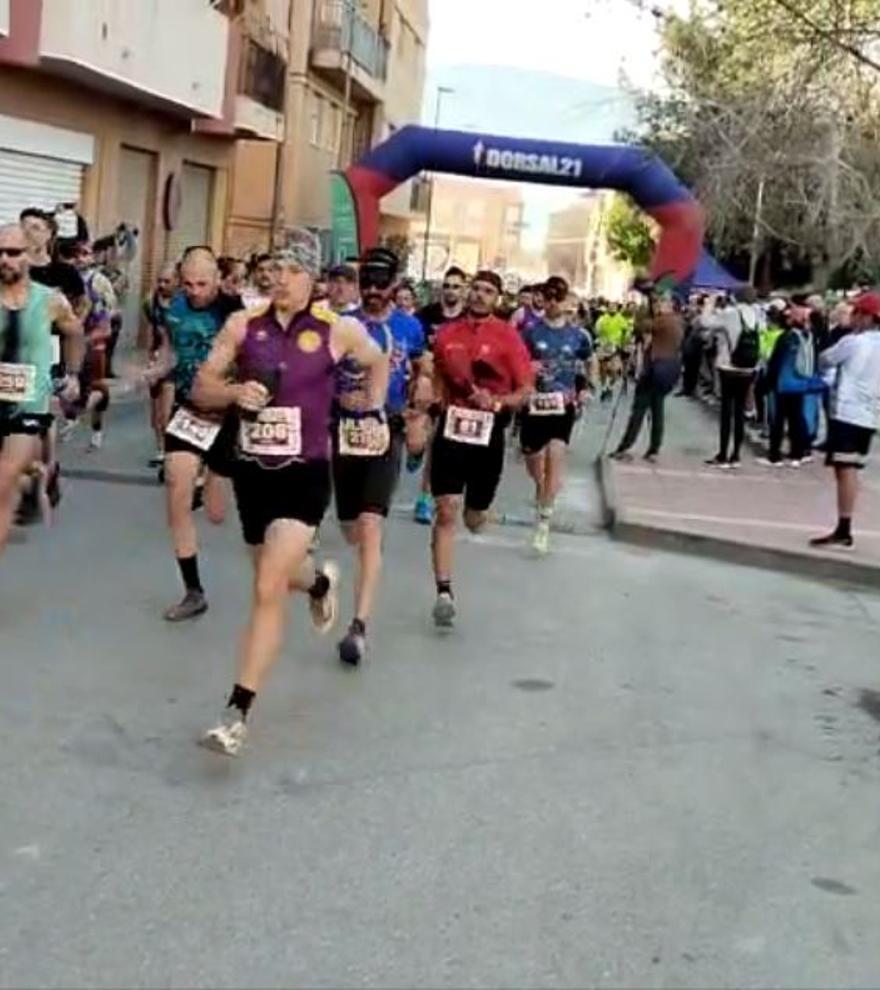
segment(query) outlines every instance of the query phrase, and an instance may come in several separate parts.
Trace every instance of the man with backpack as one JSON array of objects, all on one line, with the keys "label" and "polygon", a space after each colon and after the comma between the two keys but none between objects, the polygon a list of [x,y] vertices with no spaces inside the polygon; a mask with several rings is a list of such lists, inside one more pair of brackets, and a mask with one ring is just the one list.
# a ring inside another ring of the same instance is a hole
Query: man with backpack
[{"label": "man with backpack", "polygon": [[721,311],[703,317],[704,326],[713,334],[716,345],[716,365],[720,386],[720,435],[719,450],[716,456],[707,461],[709,465],[727,469],[739,467],[741,446],[744,438],[746,402],[760,361],[760,333],[764,325],[764,314],[757,305],[755,290],[750,286],[744,286],[736,291],[734,304]]}]

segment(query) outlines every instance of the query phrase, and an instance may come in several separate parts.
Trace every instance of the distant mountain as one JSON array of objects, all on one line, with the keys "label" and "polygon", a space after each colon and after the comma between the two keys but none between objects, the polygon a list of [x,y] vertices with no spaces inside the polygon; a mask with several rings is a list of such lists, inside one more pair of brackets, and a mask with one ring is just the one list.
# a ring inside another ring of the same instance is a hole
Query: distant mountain
[{"label": "distant mountain", "polygon": [[423,106],[423,122],[430,127],[434,124],[438,86],[451,87],[456,91],[442,98],[440,128],[474,131],[483,133],[580,143],[610,143],[615,132],[633,125],[635,121],[634,107],[627,94],[618,89],[549,73],[505,67],[462,65],[437,67],[429,71]]}]

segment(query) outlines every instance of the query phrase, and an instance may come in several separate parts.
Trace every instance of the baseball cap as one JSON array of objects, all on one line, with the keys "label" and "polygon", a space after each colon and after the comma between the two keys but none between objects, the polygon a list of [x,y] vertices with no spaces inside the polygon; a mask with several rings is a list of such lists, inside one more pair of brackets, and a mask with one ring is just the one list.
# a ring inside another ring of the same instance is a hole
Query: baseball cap
[{"label": "baseball cap", "polygon": [[874,317],[880,317],[880,293],[872,291],[868,291],[860,294],[852,303],[852,313]]},{"label": "baseball cap", "polygon": [[340,263],[331,267],[326,276],[331,279],[342,278],[350,282],[354,283],[358,281],[358,273],[355,267],[349,264]]}]

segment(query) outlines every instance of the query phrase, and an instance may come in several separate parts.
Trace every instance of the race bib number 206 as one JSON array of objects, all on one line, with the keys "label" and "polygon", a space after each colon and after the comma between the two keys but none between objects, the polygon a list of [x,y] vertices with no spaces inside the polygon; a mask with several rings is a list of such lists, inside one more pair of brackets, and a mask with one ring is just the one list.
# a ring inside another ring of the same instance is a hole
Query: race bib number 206
[{"label": "race bib number 206", "polygon": [[0,401],[18,403],[34,401],[36,388],[36,367],[32,365],[0,363]]},{"label": "race bib number 206", "polygon": [[240,444],[243,451],[248,455],[289,458],[300,457],[302,446],[301,423],[301,410],[297,407],[271,407],[261,411],[254,420],[242,420],[240,430]]},{"label": "race bib number 206", "polygon": [[489,411],[450,406],[447,411],[444,438],[457,442],[478,446],[489,446],[494,426],[494,414]]}]

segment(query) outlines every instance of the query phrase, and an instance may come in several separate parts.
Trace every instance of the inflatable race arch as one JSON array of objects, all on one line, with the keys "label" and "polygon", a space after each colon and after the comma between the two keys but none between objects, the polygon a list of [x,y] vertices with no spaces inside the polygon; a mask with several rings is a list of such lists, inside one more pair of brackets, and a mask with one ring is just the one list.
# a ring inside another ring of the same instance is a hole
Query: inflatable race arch
[{"label": "inflatable race arch", "polygon": [[653,280],[686,284],[700,263],[704,228],[703,213],[697,201],[664,163],[641,148],[620,145],[592,146],[540,141],[406,126],[345,171],[334,176],[334,225],[344,229],[333,239],[354,256],[378,242],[379,199],[424,170],[473,177],[596,189],[607,188],[625,193],[660,225],[661,233],[651,270]]}]

